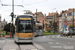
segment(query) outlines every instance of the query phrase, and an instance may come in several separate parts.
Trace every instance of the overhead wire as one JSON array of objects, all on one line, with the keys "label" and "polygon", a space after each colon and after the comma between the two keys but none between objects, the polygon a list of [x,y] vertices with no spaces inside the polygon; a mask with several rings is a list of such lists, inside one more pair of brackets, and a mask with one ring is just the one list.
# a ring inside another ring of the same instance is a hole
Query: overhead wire
[{"label": "overhead wire", "polygon": [[[24,9],[26,8],[23,6],[27,5],[31,5],[30,6],[33,4],[36,4],[41,3],[49,0],[46,0],[38,2],[27,4],[25,4],[23,5],[24,0],[22,0],[22,4]],[[36,9],[36,7],[32,6],[33,7]]]},{"label": "overhead wire", "polygon": [[2,4],[1,0],[0,0],[0,4]]},{"label": "overhead wire", "polygon": [[0,9],[2,6],[2,1],[0,0],[0,6],[1,4]]},{"label": "overhead wire", "polygon": [[41,3],[49,0],[45,0],[43,1],[38,2],[27,4],[23,4],[25,5],[29,5]]}]

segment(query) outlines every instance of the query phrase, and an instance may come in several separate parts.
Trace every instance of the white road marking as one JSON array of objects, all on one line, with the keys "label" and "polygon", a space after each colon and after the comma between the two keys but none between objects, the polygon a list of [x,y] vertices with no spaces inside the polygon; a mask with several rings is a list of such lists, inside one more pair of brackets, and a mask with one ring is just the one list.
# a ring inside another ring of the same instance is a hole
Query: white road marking
[{"label": "white road marking", "polygon": [[49,44],[53,44],[53,42],[48,42]]},{"label": "white road marking", "polygon": [[61,44],[57,42],[56,42],[56,44]]},{"label": "white road marking", "polygon": [[56,37],[59,38],[61,36],[59,35]]},{"label": "white road marking", "polygon": [[66,45],[58,42],[56,42],[56,43],[57,44],[64,45]]},{"label": "white road marking", "polygon": [[50,38],[50,36],[47,36],[47,38]]},{"label": "white road marking", "polygon": [[36,49],[30,49],[33,50],[38,50]]},{"label": "white road marking", "polygon": [[43,38],[46,38],[46,36],[43,36]]},{"label": "white road marking", "polygon": [[52,38],[55,38],[55,36],[52,36]]}]

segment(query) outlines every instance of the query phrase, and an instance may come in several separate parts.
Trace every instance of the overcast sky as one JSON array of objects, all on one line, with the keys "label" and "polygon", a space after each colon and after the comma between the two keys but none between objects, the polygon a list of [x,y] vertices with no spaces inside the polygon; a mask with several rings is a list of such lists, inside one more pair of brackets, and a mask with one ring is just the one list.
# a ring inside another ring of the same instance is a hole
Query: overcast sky
[{"label": "overcast sky", "polygon": [[[14,11],[16,15],[20,15],[20,14],[23,14],[24,12],[23,10],[29,10],[32,11],[33,13],[36,12],[36,8],[38,12],[40,11],[43,12],[43,14],[47,14],[48,15],[49,12],[52,12],[52,9],[54,13],[55,11],[61,12],[62,10],[68,10],[69,8],[75,8],[74,4],[75,5],[74,1],[75,2],[75,0],[16,0],[14,2],[15,5],[23,5],[24,7],[15,6],[15,8]],[[2,20],[5,18],[7,22],[10,22],[11,21],[11,17],[9,16],[12,11],[12,7],[11,6],[3,6],[1,4],[7,4],[7,5],[12,5],[12,0],[0,0],[0,14],[1,14]],[[54,9],[55,7],[56,9]],[[54,10],[53,9],[54,9]]]}]

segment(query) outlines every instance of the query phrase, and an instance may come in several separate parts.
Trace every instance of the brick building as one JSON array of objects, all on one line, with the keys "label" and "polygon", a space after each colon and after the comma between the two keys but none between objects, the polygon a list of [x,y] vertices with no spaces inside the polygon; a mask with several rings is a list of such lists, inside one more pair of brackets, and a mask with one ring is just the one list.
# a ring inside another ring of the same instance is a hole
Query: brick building
[{"label": "brick building", "polygon": [[[39,17],[44,17],[43,13],[41,12],[37,12],[37,21]],[[34,13],[33,15],[35,22],[36,20],[36,13]]]},{"label": "brick building", "polygon": [[44,17],[40,17],[39,16],[38,21],[43,24],[44,31],[45,31],[47,27],[46,23],[47,25],[46,18],[47,17],[42,16]]},{"label": "brick building", "polygon": [[46,19],[47,25],[47,29],[48,27],[52,29],[54,28],[53,24],[54,26],[54,20],[55,22],[55,30],[57,30],[57,19],[58,15],[57,14],[59,13],[55,12],[53,13],[49,13]]},{"label": "brick building", "polygon": [[[67,9],[69,10],[62,11],[62,17],[60,17],[59,21],[59,25],[60,31],[62,31],[66,29],[67,27],[68,29],[70,25],[73,25],[73,9]],[[74,10],[74,25],[75,23],[75,8]]]}]

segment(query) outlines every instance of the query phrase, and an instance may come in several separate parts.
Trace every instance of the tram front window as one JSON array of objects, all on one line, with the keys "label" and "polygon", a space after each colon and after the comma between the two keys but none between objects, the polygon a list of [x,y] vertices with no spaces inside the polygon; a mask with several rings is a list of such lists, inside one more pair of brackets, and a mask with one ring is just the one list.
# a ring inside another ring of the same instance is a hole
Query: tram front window
[{"label": "tram front window", "polygon": [[28,33],[33,32],[32,25],[31,21],[29,20],[25,21],[20,21],[18,29],[18,32]]}]

